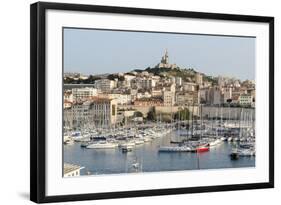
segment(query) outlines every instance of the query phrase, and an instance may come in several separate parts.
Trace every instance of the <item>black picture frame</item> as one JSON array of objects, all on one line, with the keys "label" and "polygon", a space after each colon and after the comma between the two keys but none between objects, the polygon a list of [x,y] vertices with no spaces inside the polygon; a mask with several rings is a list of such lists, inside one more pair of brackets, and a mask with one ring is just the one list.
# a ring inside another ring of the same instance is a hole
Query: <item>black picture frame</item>
[{"label": "black picture frame", "polygon": [[[30,111],[30,200],[39,203],[84,200],[91,200],[115,198],[135,197],[161,195],[180,194],[204,192],[212,192],[238,190],[268,188],[274,188],[274,18],[272,17],[210,13],[195,12],[164,10],[103,6],[75,4],[55,3],[39,2],[31,5],[30,10]],[[164,16],[186,18],[226,20],[233,21],[261,22],[269,25],[269,109],[269,182],[230,185],[210,186],[186,188],[178,188],[151,190],[99,193],[51,196],[46,196],[46,182],[45,178],[46,174],[45,156],[46,146],[46,130],[45,126],[46,106],[46,98],[45,94],[46,84],[45,77],[46,69],[45,67],[46,61],[45,57],[46,13],[47,9],[75,11],[110,13],[137,15]]]}]

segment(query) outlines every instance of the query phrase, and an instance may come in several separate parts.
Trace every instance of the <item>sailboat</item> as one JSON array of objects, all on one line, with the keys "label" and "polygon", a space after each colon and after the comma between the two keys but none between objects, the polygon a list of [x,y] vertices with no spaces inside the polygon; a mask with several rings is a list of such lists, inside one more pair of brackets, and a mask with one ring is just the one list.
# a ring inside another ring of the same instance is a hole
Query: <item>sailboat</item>
[{"label": "sailboat", "polygon": [[[182,143],[182,141],[179,136],[180,132],[180,114],[179,115],[179,120],[178,118],[175,125],[177,129],[177,138],[172,138],[173,121],[172,108],[171,106],[171,119],[170,128],[171,132],[170,133],[170,139],[171,137],[170,143],[175,143],[178,145],[174,146],[160,146],[159,150],[157,151],[162,152],[188,152],[192,150],[191,147],[184,143]],[[178,112],[180,113],[180,111]]]},{"label": "sailboat", "polygon": [[209,151],[209,147],[208,143],[202,142],[202,104],[200,104],[200,137],[199,144],[196,148],[196,152],[205,152]]},{"label": "sailboat", "polygon": [[[239,159],[240,156],[254,156],[255,154],[254,150],[241,148],[242,147],[238,148],[238,147],[237,143],[234,149],[233,148],[231,153],[230,156],[232,160],[236,160]],[[236,137],[237,141],[239,140],[239,142],[243,134],[242,132],[244,132],[244,129],[241,128],[245,126],[241,124],[242,122],[244,123],[245,114],[243,108],[241,108],[239,124],[239,137]]]}]

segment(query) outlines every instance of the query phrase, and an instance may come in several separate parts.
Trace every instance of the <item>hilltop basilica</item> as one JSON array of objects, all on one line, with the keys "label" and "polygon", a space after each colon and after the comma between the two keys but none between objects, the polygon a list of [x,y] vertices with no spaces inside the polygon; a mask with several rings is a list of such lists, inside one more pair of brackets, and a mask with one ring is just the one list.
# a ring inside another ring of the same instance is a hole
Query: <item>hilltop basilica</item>
[{"label": "hilltop basilica", "polygon": [[155,67],[160,68],[168,68],[173,69],[177,67],[177,65],[175,64],[169,64],[169,61],[168,52],[166,48],[164,55],[161,60],[161,62]]}]

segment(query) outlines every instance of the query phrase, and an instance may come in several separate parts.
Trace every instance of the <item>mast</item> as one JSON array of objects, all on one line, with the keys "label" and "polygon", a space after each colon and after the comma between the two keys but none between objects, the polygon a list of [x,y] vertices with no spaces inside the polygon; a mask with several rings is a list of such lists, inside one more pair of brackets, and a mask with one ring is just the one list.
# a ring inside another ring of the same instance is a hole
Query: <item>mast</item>
[{"label": "mast", "polygon": [[[200,142],[201,144],[202,134],[202,104],[198,105],[201,107],[199,107],[200,111]],[[196,152],[197,160],[197,166],[199,170],[200,168],[200,160],[199,156],[200,158],[198,151]]]},{"label": "mast", "polygon": [[189,113],[188,120],[188,125],[187,123],[188,127],[186,127],[187,131],[187,138],[190,137],[190,132],[191,134],[190,129],[190,117],[191,119],[190,110],[190,106],[188,102],[188,109]]},{"label": "mast", "polygon": [[171,105],[171,124],[170,129],[171,127],[170,136],[171,137],[172,137],[172,133],[173,127],[172,128],[173,124],[173,117],[172,110],[173,112],[172,107],[172,103]]},{"label": "mast", "polygon": [[194,103],[192,103],[192,107],[191,120],[191,134],[192,138],[194,135],[193,130],[194,132],[193,125],[193,119],[194,107]]},{"label": "mast", "polygon": [[239,139],[241,139],[242,131],[241,126],[241,122],[243,118],[243,107],[242,107],[240,112],[240,116],[239,127]]},{"label": "mast", "polygon": [[[187,108],[185,106],[184,110],[185,108],[185,119],[184,126],[187,131],[186,140],[188,140],[188,133],[187,124],[188,126],[189,113],[188,113],[187,112]],[[187,118],[187,114],[188,114],[188,116]]]},{"label": "mast", "polygon": [[217,108],[215,113],[216,113],[215,121],[216,123],[215,122],[216,129],[215,127],[216,131],[216,138],[218,135],[218,108]]},{"label": "mast", "polygon": [[202,137],[202,104],[200,104],[200,141]]},{"label": "mast", "polygon": [[220,108],[220,126],[221,130],[220,131],[220,135],[222,132],[222,128],[223,118],[222,105]]},{"label": "mast", "polygon": [[179,109],[179,113],[177,121],[178,137],[180,134],[180,124],[181,116],[181,112]]}]

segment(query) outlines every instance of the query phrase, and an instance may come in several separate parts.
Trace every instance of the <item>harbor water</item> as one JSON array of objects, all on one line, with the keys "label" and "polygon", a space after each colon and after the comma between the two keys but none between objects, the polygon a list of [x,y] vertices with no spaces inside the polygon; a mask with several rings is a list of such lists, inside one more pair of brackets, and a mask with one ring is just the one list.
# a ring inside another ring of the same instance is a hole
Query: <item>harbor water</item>
[{"label": "harbor water", "polygon": [[[139,172],[151,172],[172,171],[189,170],[208,169],[231,168],[251,167],[255,167],[255,157],[242,157],[238,160],[231,160],[229,155],[232,149],[238,145],[233,142],[223,142],[219,145],[209,150],[208,152],[197,153],[187,152],[158,152],[160,146],[171,146],[170,142],[171,138],[176,135],[176,130],[171,133],[141,145],[136,145],[134,149],[130,152],[125,153],[121,151],[121,149],[117,147],[114,149],[87,149],[81,147],[81,143],[77,142],[68,145],[64,145],[64,162],[71,163],[84,167],[81,171],[81,175],[115,174]],[[139,165],[137,169],[133,166],[136,161]]]}]

